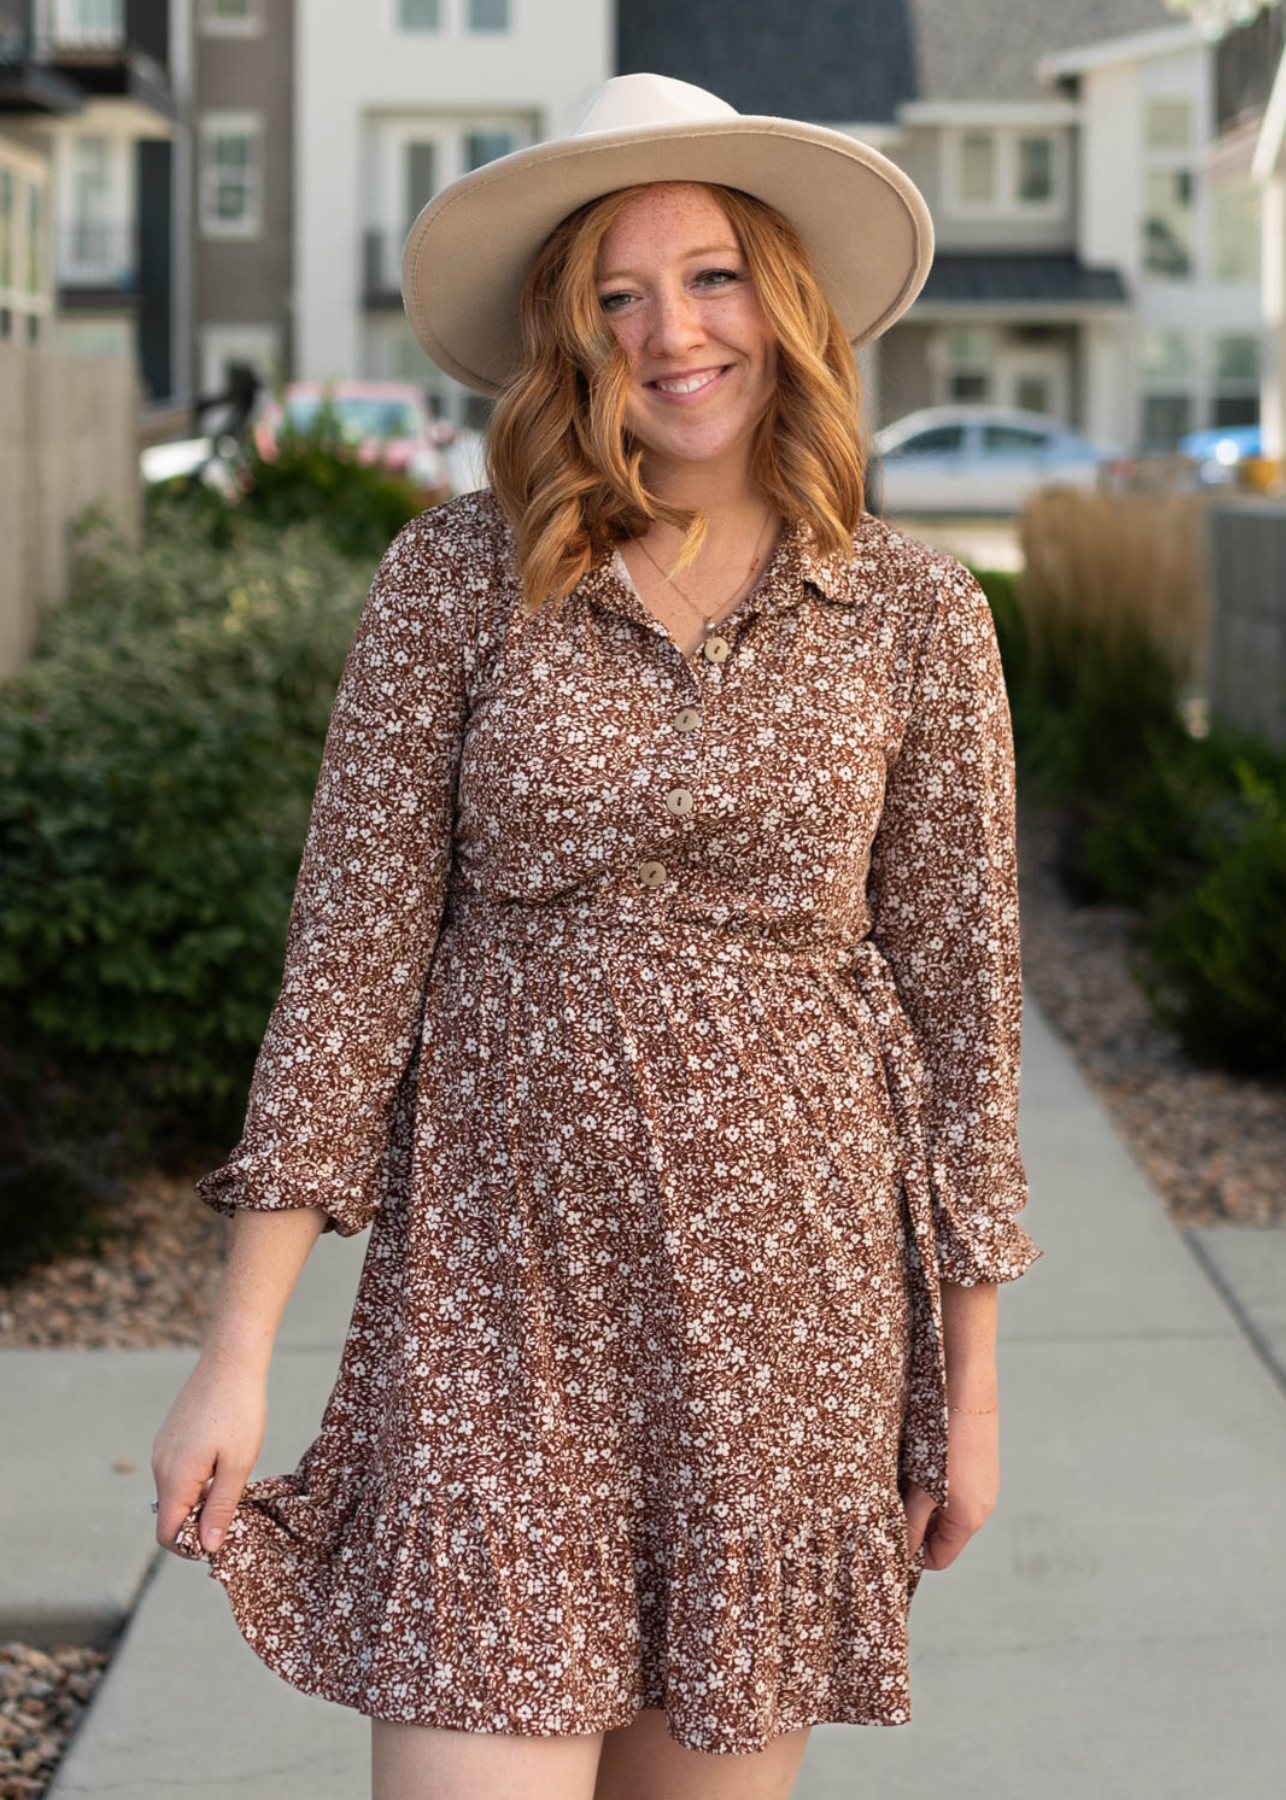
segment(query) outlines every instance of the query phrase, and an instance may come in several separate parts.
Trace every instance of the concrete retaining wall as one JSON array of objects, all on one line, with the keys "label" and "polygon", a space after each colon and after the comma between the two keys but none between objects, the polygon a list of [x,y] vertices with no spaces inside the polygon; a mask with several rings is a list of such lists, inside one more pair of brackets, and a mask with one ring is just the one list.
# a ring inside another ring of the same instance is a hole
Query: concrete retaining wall
[{"label": "concrete retaining wall", "polygon": [[141,396],[135,365],[123,360],[64,354],[40,348],[0,344],[0,679],[18,670],[29,656],[42,606],[58,604],[66,595],[70,571],[70,523],[93,499],[101,500],[132,545],[139,542],[142,500],[136,435]]}]

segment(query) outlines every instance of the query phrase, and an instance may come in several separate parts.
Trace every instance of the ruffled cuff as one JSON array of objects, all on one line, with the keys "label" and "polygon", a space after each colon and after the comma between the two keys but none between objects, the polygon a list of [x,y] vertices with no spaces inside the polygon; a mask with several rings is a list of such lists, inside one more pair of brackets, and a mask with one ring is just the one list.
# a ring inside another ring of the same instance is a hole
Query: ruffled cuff
[{"label": "ruffled cuff", "polygon": [[938,1164],[931,1169],[930,1189],[937,1250],[936,1258],[939,1280],[966,1286],[1018,1279],[1044,1252],[1032,1239],[1015,1217],[1028,1200],[1025,1178],[1017,1176],[993,1185],[985,1198],[974,1198],[950,1180],[949,1172]]},{"label": "ruffled cuff", "polygon": [[1017,1222],[1010,1219],[990,1220],[980,1224],[971,1222],[967,1230],[940,1209],[934,1209],[937,1232],[937,1262],[940,1281],[969,1286],[989,1282],[1002,1282],[1018,1279],[1044,1252]]},{"label": "ruffled cuff", "polygon": [[377,1174],[360,1174],[352,1170],[333,1173],[310,1166],[303,1172],[262,1153],[245,1153],[231,1157],[227,1163],[196,1180],[195,1189],[200,1198],[215,1211],[230,1217],[240,1208],[268,1211],[318,1207],[324,1212],[323,1233],[333,1231],[344,1237],[358,1234],[370,1224],[379,1207],[381,1196],[375,1189]]}]

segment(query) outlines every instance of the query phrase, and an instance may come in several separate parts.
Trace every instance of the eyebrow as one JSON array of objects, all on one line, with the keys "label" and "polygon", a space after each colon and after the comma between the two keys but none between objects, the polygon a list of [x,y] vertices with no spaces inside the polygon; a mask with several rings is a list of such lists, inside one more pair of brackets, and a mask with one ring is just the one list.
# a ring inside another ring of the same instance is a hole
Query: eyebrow
[{"label": "eyebrow", "polygon": [[[702,256],[718,254],[739,257],[741,253],[738,247],[725,243],[696,249],[685,253],[684,260],[688,260]],[[610,270],[597,277],[599,281],[609,281],[627,278],[635,272],[628,270]]]}]

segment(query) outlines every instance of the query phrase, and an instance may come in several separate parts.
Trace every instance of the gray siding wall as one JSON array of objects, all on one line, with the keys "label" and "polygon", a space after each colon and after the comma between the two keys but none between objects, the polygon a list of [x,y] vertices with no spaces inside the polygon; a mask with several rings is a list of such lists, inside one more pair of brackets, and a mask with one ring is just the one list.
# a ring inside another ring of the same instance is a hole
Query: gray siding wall
[{"label": "gray siding wall", "polygon": [[[294,367],[292,312],[294,209],[294,0],[271,0],[264,7],[264,30],[254,37],[207,35],[199,29],[199,0],[195,5],[192,221],[194,237],[193,321],[193,379],[200,372],[199,331],[204,324],[270,324],[280,328],[283,362],[288,372]],[[209,110],[251,110],[261,114],[263,130],[264,209],[262,234],[251,238],[203,236],[199,200],[201,117]]]}]

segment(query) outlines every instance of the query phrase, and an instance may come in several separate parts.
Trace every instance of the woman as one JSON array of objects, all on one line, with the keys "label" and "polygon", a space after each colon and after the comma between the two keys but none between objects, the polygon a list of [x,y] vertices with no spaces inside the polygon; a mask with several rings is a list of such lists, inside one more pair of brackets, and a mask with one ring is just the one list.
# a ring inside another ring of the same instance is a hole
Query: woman
[{"label": "woman", "polygon": [[[439,364],[498,400],[487,438],[492,487],[427,511],[398,534],[378,568],[337,693],[291,917],[284,980],[256,1066],[243,1141],[198,1192],[235,1221],[221,1294],[201,1360],[156,1439],[160,1542],[209,1563],[260,1658],[290,1682],[371,1717],[375,1797],[786,1796],[816,1721],[908,1722],[907,1610],[923,1569],[948,1566],[993,1509],[997,1488],[996,1290],[1041,1254],[1014,1218],[1027,1196],[1016,1130],[1021,1000],[1009,715],[989,605],[964,567],[864,514],[860,397],[852,352],[910,305],[932,257],[928,210],[908,179],[867,146],[816,126],[743,116],[687,84],[642,74],[609,81],[572,137],[501,159],[435,198],[407,240],[403,287],[415,332]],[[246,1482],[263,1437],[265,1365],[286,1297],[317,1234],[373,1229],[338,1380],[317,1436],[293,1474]]]}]

